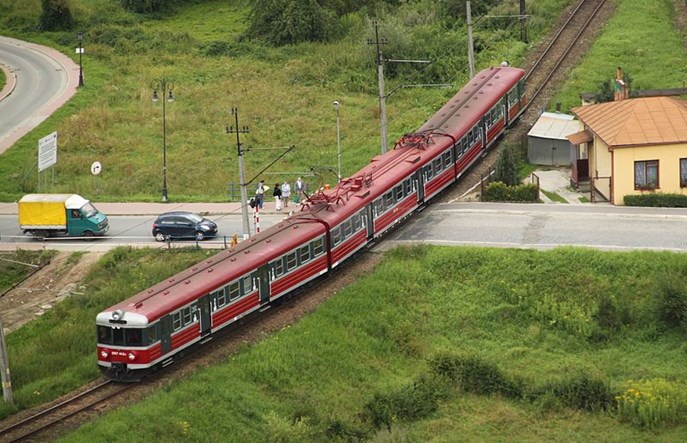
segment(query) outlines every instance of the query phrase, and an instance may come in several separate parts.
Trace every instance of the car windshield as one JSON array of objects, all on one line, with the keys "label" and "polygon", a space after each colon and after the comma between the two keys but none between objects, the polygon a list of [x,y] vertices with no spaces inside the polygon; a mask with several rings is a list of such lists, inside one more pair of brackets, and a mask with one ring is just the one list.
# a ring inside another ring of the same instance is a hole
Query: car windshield
[{"label": "car windshield", "polygon": [[196,214],[190,213],[192,214],[187,214],[187,217],[192,221],[195,223],[198,223],[202,221],[203,219],[204,218]]},{"label": "car windshield", "polygon": [[97,214],[98,212],[96,208],[90,203],[86,203],[81,209],[81,211],[85,218],[89,218]]}]

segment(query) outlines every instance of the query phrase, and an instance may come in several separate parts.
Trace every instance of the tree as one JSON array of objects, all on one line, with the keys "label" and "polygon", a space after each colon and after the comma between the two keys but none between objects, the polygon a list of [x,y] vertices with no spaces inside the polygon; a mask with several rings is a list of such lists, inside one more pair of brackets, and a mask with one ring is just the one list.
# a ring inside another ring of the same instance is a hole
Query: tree
[{"label": "tree", "polygon": [[325,41],[328,37],[332,28],[333,14],[330,10],[322,8],[316,0],[258,0],[254,2],[251,14],[251,23],[247,31],[247,36],[259,38],[274,46],[280,46],[309,41]]},{"label": "tree", "polygon": [[503,147],[500,149],[498,158],[496,162],[494,176],[494,181],[499,181],[509,186],[516,186],[519,182],[517,175],[517,163],[513,148],[510,144],[504,143]]},{"label": "tree", "polygon": [[40,29],[46,31],[68,30],[73,27],[74,22],[67,0],[42,0],[42,12],[40,18]]}]

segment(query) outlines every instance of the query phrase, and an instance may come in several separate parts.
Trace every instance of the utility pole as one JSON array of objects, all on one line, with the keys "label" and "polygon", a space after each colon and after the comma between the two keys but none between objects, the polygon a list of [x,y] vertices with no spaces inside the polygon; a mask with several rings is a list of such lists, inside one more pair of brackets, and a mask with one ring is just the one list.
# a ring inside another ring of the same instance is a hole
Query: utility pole
[{"label": "utility pole", "polygon": [[[385,39],[380,41],[378,33],[378,25],[377,21],[373,21],[375,36],[375,40],[374,44],[376,45],[377,53],[377,68],[379,92],[380,123],[381,129],[381,153],[384,154],[387,150],[387,123],[385,102],[384,83],[384,76],[383,69],[384,60],[381,49],[381,45],[389,42]],[[368,40],[368,44],[372,44],[372,42]]]},{"label": "utility pole", "polygon": [[520,16],[519,18],[521,26],[521,41],[525,43],[529,42],[528,41],[526,26],[526,19],[527,15],[526,10],[526,4],[525,0],[520,0]]},{"label": "utility pole", "polygon": [[243,162],[243,152],[242,145],[240,141],[240,133],[249,133],[249,129],[247,126],[239,127],[238,114],[238,108],[232,106],[231,113],[235,118],[235,126],[228,126],[225,133],[230,134],[235,133],[238,156],[239,175],[241,198],[241,202],[243,225],[244,239],[247,239],[250,235],[250,227],[248,211],[248,201]]},{"label": "utility pole", "polygon": [[0,366],[3,395],[5,402],[11,405],[13,404],[13,398],[11,386],[10,372],[7,354],[2,321],[0,318]]},{"label": "utility pole", "polygon": [[472,22],[470,1],[466,1],[467,26],[468,34],[468,52],[470,75],[470,79],[474,78],[475,73],[474,58],[474,53],[472,32],[472,28],[473,24]]},{"label": "utility pole", "polygon": [[387,121],[385,101],[386,97],[384,90],[384,73],[383,68],[384,62],[405,63],[430,63],[430,61],[424,60],[410,60],[388,59],[384,59],[381,50],[381,44],[389,43],[387,39],[380,40],[378,33],[378,23],[374,20],[373,23],[375,34],[375,41],[373,42],[368,39],[367,44],[375,44],[377,49],[377,57],[379,92],[380,114],[381,138],[381,154],[387,153]]}]

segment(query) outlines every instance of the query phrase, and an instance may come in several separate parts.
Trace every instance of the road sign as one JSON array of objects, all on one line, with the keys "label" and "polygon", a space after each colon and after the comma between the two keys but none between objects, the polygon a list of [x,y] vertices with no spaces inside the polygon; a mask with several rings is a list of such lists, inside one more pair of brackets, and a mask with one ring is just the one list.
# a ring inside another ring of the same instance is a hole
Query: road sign
[{"label": "road sign", "polygon": [[95,176],[99,175],[102,169],[102,166],[100,162],[96,161],[92,163],[91,168],[91,173]]},{"label": "road sign", "polygon": [[79,54],[83,54],[85,48],[81,47],[82,48],[76,48],[76,53]]},{"label": "road sign", "polygon": [[38,159],[38,171],[40,172],[56,163],[57,159],[57,133],[56,131],[39,140]]}]

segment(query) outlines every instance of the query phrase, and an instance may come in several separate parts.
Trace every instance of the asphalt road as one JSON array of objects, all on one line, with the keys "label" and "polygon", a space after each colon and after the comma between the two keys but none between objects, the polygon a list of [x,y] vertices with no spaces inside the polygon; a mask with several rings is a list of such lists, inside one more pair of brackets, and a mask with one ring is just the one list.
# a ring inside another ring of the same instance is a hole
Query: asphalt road
[{"label": "asphalt road", "polygon": [[[390,234],[378,247],[384,249],[400,244],[426,243],[450,245],[545,249],[567,245],[608,250],[650,250],[687,251],[687,209],[665,208],[637,208],[590,204],[580,205],[550,204],[461,203],[433,204]],[[0,250],[22,249],[105,250],[120,245],[168,247],[154,241],[150,232],[154,216],[109,216],[111,228],[105,238],[86,240],[60,238],[42,241],[21,234],[16,215],[0,215]],[[198,245],[205,248],[222,248],[234,233],[243,231],[239,214],[218,214],[210,217],[220,225],[218,239],[201,241]],[[279,221],[284,215],[263,214],[260,226],[264,229]],[[173,246],[194,245],[193,241],[177,242]]]},{"label": "asphalt road", "polygon": [[54,110],[65,102],[75,91],[75,83],[79,79],[74,77],[74,64],[65,56],[50,48],[0,36],[0,63],[9,69],[10,74],[16,81],[9,95],[0,100],[0,153],[4,152],[13,143],[47,118]]}]

